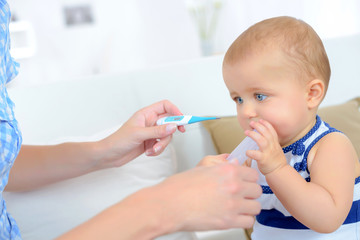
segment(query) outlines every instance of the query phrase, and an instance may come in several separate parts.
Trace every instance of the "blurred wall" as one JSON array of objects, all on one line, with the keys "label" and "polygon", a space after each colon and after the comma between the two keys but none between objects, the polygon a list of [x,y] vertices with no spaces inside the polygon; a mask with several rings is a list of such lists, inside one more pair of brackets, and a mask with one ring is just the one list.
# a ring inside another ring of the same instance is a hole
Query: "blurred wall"
[{"label": "blurred wall", "polygon": [[[135,70],[180,61],[202,57],[198,32],[190,15],[185,0],[8,0],[16,20],[30,22],[35,32],[36,44],[36,51],[33,57],[18,59],[21,64],[21,73],[11,86],[25,86],[56,81],[73,80],[80,77],[96,74],[112,74],[118,72]],[[271,0],[223,0],[218,22],[214,38],[214,54],[222,54],[239,34],[252,24],[265,18],[282,15],[288,15],[303,19],[313,26],[320,36],[324,38],[359,32],[359,3],[355,0]],[[90,6],[92,17],[92,23],[67,26],[64,9],[78,6]]]}]

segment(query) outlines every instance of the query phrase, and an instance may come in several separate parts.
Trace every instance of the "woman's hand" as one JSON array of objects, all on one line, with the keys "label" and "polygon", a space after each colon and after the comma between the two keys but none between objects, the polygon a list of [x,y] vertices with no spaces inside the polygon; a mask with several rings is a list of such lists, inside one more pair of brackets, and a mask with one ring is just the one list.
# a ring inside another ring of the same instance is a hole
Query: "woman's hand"
[{"label": "woman's hand", "polygon": [[187,171],[173,175],[157,185],[142,189],[109,208],[88,221],[59,238],[63,240],[78,239],[120,239],[146,239],[152,239],[167,234],[180,231],[197,231],[236,228],[250,228],[254,222],[254,216],[260,212],[261,207],[256,198],[260,197],[263,189],[256,183],[258,176],[257,172],[253,169],[233,163],[225,163],[209,167],[197,167]]},{"label": "woman's hand", "polygon": [[162,101],[144,108],[138,111],[119,129],[114,133],[100,141],[94,142],[77,142],[57,144],[58,145],[37,146],[23,145],[11,171],[7,188],[8,191],[20,191],[29,190],[63,180],[83,175],[87,173],[106,168],[121,166],[132,160],[144,152],[148,155],[153,156],[160,154],[169,143],[173,134],[177,128],[182,132],[186,131],[183,126],[169,125],[156,126],[157,119],[169,115],[182,115],[178,108],[168,101]]},{"label": "woman's hand", "polygon": [[186,129],[182,126],[178,126],[175,124],[170,124],[158,126],[156,125],[156,121],[161,117],[173,115],[182,115],[179,109],[169,101],[163,100],[137,111],[120,129],[108,137],[100,141],[100,146],[104,146],[100,149],[106,154],[102,158],[102,163],[104,167],[109,167],[120,166],[132,160],[143,153],[149,156],[155,156],[160,154],[170,142],[173,134],[177,129],[183,133]]},{"label": "woman's hand", "polygon": [[166,208],[162,206],[165,211],[173,212],[170,217],[174,221],[178,223],[176,231],[195,231],[234,228],[248,228],[252,226],[254,222],[254,216],[260,212],[261,205],[256,200],[262,193],[261,187],[256,183],[258,176],[257,172],[253,169],[247,167],[241,166],[236,162],[232,163],[223,163],[208,167],[197,167],[191,170],[173,176],[167,179],[157,187],[161,192],[158,204],[160,205],[166,200],[167,204]]},{"label": "woman's hand", "polygon": [[222,163],[226,163],[229,161],[226,158],[230,155],[228,154],[222,154],[220,155],[214,156],[210,155],[203,158],[197,165],[198,166],[214,166]]}]

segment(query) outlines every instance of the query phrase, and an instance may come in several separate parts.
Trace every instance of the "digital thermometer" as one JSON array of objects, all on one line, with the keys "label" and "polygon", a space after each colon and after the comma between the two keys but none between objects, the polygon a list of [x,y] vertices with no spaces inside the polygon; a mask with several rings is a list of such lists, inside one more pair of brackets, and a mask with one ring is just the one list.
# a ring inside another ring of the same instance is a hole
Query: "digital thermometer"
[{"label": "digital thermometer", "polygon": [[203,121],[219,119],[220,118],[214,117],[202,117],[187,115],[183,115],[179,116],[170,116],[161,118],[157,120],[157,125],[161,125],[173,123],[177,124],[178,126],[190,124]]}]

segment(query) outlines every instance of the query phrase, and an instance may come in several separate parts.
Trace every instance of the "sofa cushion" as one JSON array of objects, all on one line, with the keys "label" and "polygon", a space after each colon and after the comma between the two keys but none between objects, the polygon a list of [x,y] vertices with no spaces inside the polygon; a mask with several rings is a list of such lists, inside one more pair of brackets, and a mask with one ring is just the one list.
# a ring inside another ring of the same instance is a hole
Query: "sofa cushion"
[{"label": "sofa cushion", "polygon": [[353,144],[359,158],[360,158],[360,113],[359,109],[360,105],[360,97],[359,97],[342,104],[320,108],[318,112],[320,117],[331,126],[343,132],[350,139]]}]

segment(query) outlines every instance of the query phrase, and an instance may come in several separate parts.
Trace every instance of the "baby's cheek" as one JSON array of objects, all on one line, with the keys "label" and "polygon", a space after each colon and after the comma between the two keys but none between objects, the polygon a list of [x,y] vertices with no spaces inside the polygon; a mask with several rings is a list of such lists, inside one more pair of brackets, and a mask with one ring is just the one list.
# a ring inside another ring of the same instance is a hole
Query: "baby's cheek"
[{"label": "baby's cheek", "polygon": [[241,116],[237,115],[237,120],[239,124],[240,127],[244,130],[245,130],[249,129],[249,125],[247,120],[241,118]]},{"label": "baby's cheek", "polygon": [[293,128],[285,123],[277,123],[273,125],[274,128],[276,133],[277,133],[278,142],[281,143],[287,140],[293,130],[290,129]]},{"label": "baby's cheek", "polygon": [[283,133],[284,129],[287,129],[286,122],[281,119],[281,117],[275,117],[273,113],[272,116],[268,117],[263,117],[262,119],[268,122],[272,127],[278,135]]}]

